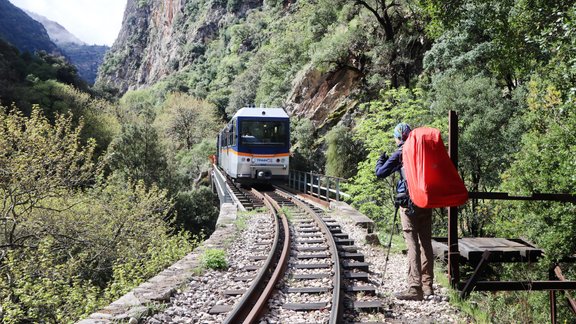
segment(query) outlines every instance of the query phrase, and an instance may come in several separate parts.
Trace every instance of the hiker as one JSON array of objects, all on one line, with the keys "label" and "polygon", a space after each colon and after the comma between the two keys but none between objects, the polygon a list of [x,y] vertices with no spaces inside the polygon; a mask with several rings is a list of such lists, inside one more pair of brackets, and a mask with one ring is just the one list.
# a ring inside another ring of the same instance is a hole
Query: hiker
[{"label": "hiker", "polygon": [[402,227],[406,244],[408,248],[408,290],[404,292],[395,293],[396,298],[402,300],[423,300],[424,296],[433,295],[433,253],[431,240],[432,232],[432,209],[425,208],[420,208],[412,203],[409,198],[407,184],[403,170],[402,155],[403,142],[407,139],[411,129],[409,125],[405,123],[399,123],[394,130],[394,138],[398,148],[389,158],[384,152],[380,157],[377,162],[375,173],[378,178],[386,178],[394,172],[400,172],[400,178],[396,187],[397,194],[395,204],[400,211]]}]

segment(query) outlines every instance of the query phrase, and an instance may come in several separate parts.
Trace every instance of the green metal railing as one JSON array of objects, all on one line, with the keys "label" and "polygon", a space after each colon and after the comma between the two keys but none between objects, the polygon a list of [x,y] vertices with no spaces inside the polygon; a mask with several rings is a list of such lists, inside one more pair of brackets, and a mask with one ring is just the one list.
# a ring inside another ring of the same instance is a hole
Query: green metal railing
[{"label": "green metal railing", "polygon": [[350,197],[349,195],[341,191],[341,184],[347,181],[346,179],[319,174],[311,172],[305,172],[294,170],[290,170],[288,184],[290,188],[315,197],[322,200],[328,201],[333,200],[340,201],[344,198]]}]

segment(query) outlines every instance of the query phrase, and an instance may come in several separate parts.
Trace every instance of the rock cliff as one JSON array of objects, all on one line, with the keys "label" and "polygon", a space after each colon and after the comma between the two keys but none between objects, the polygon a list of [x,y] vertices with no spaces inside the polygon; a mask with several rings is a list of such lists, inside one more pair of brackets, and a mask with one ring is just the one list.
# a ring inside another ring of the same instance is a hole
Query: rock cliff
[{"label": "rock cliff", "polygon": [[[178,0],[148,1],[128,0],[122,27],[118,37],[114,44],[100,73],[100,83],[117,88],[122,92],[151,85],[161,80],[166,76],[184,69],[195,61],[202,53],[202,48],[217,37],[220,29],[227,19],[231,19],[234,15],[228,14],[225,3],[221,1],[192,1]],[[249,9],[262,5],[262,0],[242,1],[240,9],[236,15],[241,15]]]},{"label": "rock cliff", "polygon": [[[271,1],[255,0],[242,1],[232,0],[211,0],[195,1],[173,0],[128,0],[122,28],[118,37],[100,70],[97,84],[106,88],[117,88],[121,94],[129,90],[146,88],[168,79],[177,84],[174,75],[182,75],[199,64],[204,64],[203,72],[212,68],[206,58],[206,52],[214,42],[226,42],[235,35],[229,27],[252,23],[249,18],[243,19],[251,13],[260,12],[277,17],[290,16],[296,9],[295,1],[273,1],[277,7],[271,9]],[[361,84],[363,76],[361,72],[352,68],[340,67],[327,72],[321,72],[313,67],[306,67],[298,73],[291,83],[293,89],[282,99],[287,110],[292,115],[312,119],[321,133],[343,120],[349,123],[358,103],[354,96]],[[214,83],[216,71],[203,74],[214,79],[208,80],[192,80],[186,76],[184,91],[198,83],[211,83],[208,92],[219,92],[222,97],[234,90],[217,88],[218,82],[226,83],[226,79]],[[245,37],[236,50],[238,56],[246,54],[257,57],[258,52],[251,40],[266,38],[268,35],[260,36],[250,35]],[[244,30],[251,30],[249,26]]]}]

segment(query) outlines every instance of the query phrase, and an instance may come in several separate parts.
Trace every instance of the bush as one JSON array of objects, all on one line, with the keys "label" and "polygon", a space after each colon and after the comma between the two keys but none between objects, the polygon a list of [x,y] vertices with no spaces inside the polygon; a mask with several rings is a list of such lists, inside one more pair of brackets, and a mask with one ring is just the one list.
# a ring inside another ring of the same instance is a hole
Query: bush
[{"label": "bush", "polygon": [[391,220],[393,213],[393,202],[395,183],[397,179],[393,176],[383,181],[376,178],[374,172],[376,162],[382,152],[386,152],[390,155],[396,148],[392,134],[392,130],[401,120],[408,123],[414,128],[425,124],[432,125],[432,118],[426,106],[420,89],[411,90],[403,87],[398,89],[389,89],[381,91],[381,100],[367,103],[362,105],[363,116],[358,119],[354,135],[355,139],[362,142],[367,152],[367,157],[358,164],[358,174],[346,184],[344,190],[352,196],[352,204],[361,212],[375,220]]},{"label": "bush", "polygon": [[228,268],[228,264],[226,260],[226,255],[225,251],[218,249],[207,249],[201,257],[201,263],[203,268],[217,270],[224,270]]},{"label": "bush", "polygon": [[358,162],[363,158],[362,153],[363,149],[360,141],[359,141],[353,137],[353,132],[349,128],[340,125],[335,127],[328,132],[326,136],[327,147],[326,156],[326,174],[332,176],[345,178],[349,178],[355,175]]}]

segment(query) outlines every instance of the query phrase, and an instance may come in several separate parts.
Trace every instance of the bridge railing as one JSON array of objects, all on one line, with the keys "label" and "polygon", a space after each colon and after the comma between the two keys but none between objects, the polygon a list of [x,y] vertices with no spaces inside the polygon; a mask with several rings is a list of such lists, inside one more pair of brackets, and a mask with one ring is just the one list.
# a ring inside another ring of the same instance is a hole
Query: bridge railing
[{"label": "bridge railing", "polygon": [[212,172],[213,182],[212,180],[213,191],[216,191],[219,197],[220,205],[227,203],[234,203],[234,200],[226,184],[226,177],[220,171],[217,167],[213,167]]},{"label": "bridge railing", "polygon": [[346,179],[319,174],[311,172],[306,172],[295,170],[290,170],[288,181],[288,185],[290,188],[315,197],[322,200],[328,201],[333,200],[340,201],[344,198],[348,198],[350,196],[341,190],[341,184],[346,182]]}]

